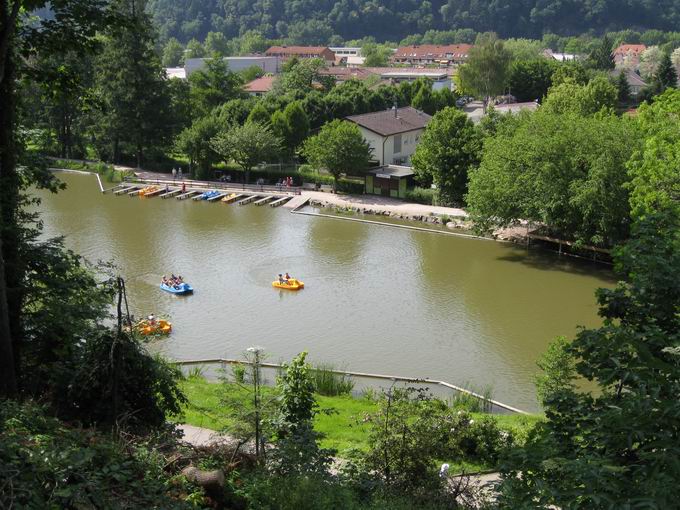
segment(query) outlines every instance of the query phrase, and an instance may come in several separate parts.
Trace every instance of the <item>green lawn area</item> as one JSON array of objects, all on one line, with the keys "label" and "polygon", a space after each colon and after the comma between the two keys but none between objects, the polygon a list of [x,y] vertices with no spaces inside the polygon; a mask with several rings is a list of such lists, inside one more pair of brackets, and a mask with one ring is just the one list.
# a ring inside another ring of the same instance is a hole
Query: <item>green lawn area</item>
[{"label": "green lawn area", "polygon": [[[315,429],[324,435],[321,446],[336,449],[340,457],[343,453],[353,449],[367,449],[369,428],[362,421],[364,415],[377,411],[377,405],[372,399],[347,396],[331,397],[316,395],[317,401],[321,410],[332,410],[332,413],[320,412],[315,419]],[[248,393],[234,384],[225,386],[219,383],[210,382],[200,377],[190,377],[182,381],[181,385],[190,403],[184,407],[184,423],[216,430],[224,430],[228,433],[229,429],[233,424],[232,420],[222,409],[227,406],[220,405],[220,401],[225,398],[240,404],[248,401]],[[496,415],[500,428],[511,431],[517,438],[524,438],[531,427],[543,418],[539,415]],[[483,470],[492,467],[466,462],[450,462],[452,471],[455,468],[471,471]],[[263,388],[264,399],[274,399],[274,388]],[[481,418],[481,414],[473,413],[473,417]]]}]

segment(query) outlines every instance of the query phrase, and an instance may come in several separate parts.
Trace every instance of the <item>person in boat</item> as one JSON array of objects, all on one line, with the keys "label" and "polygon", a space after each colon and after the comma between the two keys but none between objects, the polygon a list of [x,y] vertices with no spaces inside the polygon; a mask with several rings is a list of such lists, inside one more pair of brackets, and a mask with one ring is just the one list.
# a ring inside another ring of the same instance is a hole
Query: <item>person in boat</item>
[{"label": "person in boat", "polygon": [[278,282],[281,284],[287,284],[287,283],[286,279],[285,281],[282,274],[279,274],[278,277]]},{"label": "person in boat", "polygon": [[289,283],[289,279],[290,280],[293,278],[288,274],[290,273],[286,272],[284,277],[284,281],[285,279],[286,283]]},{"label": "person in boat", "polygon": [[149,325],[154,326],[156,323],[156,319],[154,315],[155,314],[150,314],[147,319],[149,324]]},{"label": "person in boat", "polygon": [[177,278],[177,283],[180,284],[184,283],[183,278],[180,274]]},{"label": "person in boat", "polygon": [[162,284],[166,285],[167,287],[169,284],[167,277],[164,275],[163,274],[162,280]]}]

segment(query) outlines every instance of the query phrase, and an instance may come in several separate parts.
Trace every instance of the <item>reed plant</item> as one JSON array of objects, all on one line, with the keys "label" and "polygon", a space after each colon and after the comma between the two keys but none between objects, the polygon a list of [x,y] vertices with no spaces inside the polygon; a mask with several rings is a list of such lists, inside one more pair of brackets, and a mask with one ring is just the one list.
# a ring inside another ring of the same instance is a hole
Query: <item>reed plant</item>
[{"label": "reed plant", "polygon": [[350,395],[355,385],[355,383],[348,374],[338,373],[335,367],[329,363],[319,363],[310,372],[315,388],[315,392],[321,395],[327,396]]}]

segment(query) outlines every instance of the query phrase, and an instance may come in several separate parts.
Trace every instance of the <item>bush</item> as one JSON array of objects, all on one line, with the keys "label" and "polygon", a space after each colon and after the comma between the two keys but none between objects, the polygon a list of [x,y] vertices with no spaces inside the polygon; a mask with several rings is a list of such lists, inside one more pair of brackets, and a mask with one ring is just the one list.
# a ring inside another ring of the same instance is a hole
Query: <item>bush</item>
[{"label": "bush", "polygon": [[436,190],[426,188],[416,187],[406,191],[405,199],[409,201],[429,205],[434,205],[436,201]]},{"label": "bush", "polygon": [[[153,458],[147,455],[140,457],[130,453],[130,445],[88,429],[70,428],[54,418],[48,417],[42,408],[31,403],[21,405],[10,401],[0,402],[0,508],[36,509],[59,508],[141,508],[190,509],[189,505],[175,499],[178,495],[171,494],[172,488],[163,472],[164,463],[155,466]],[[146,445],[144,451],[154,450],[152,446]]]},{"label": "bush", "polygon": [[178,381],[182,376],[179,369],[148,353],[137,340],[124,334],[118,337],[114,332],[105,330],[99,336],[88,339],[78,356],[72,362],[72,376],[67,395],[62,398],[62,413],[66,418],[79,420],[83,423],[122,427],[129,430],[140,432],[164,426],[167,415],[176,416],[181,415],[181,405],[186,403],[186,398],[177,385]]}]

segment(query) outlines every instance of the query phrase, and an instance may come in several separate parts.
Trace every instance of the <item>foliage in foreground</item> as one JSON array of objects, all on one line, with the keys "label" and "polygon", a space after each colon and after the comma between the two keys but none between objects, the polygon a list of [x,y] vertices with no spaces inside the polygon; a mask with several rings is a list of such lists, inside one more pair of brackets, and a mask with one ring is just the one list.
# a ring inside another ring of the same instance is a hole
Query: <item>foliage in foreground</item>
[{"label": "foliage in foreground", "polygon": [[98,433],[90,429],[72,428],[46,414],[43,408],[31,403],[22,405],[9,401],[1,401],[0,407],[0,507],[22,509],[74,508],[161,509],[179,509],[192,507],[178,500],[168,476],[149,454],[153,444],[133,444]]},{"label": "foliage in foreground", "polygon": [[[632,239],[616,254],[617,272],[627,279],[612,290],[600,289],[597,294],[604,326],[593,330],[581,330],[571,345],[559,342],[543,365],[549,371],[541,387],[547,422],[538,425],[524,448],[516,451],[504,469],[503,502],[506,508],[568,508],[581,509],[638,508],[678,508],[677,483],[680,477],[680,400],[680,287],[680,221],[676,212],[671,209],[646,216],[635,225]],[[595,382],[597,393],[578,391],[575,385],[576,376]]]}]

